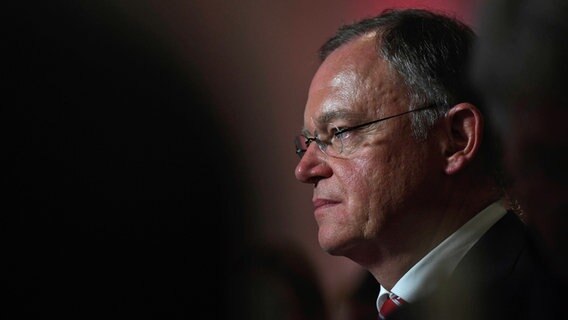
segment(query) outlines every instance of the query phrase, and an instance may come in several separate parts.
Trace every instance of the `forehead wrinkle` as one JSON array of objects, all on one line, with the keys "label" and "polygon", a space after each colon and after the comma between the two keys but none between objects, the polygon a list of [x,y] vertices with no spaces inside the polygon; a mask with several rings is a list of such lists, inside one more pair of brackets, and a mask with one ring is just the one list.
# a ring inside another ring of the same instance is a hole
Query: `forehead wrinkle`
[{"label": "forehead wrinkle", "polygon": [[361,66],[360,63],[354,63],[333,77],[328,86],[332,89],[333,95],[327,103],[323,103],[322,112],[317,118],[311,120],[316,124],[326,124],[338,119],[357,119],[365,115],[366,108],[358,108],[355,106],[365,106],[369,104],[373,104],[377,99],[373,91],[376,85],[372,76],[375,66],[367,64]]},{"label": "forehead wrinkle", "polygon": [[392,94],[389,89],[392,89],[386,84],[393,80],[388,65],[385,69],[384,61],[368,42],[364,49],[359,49],[364,52],[364,59],[352,61],[350,56],[348,67],[333,78],[330,82],[334,88],[335,95],[358,111],[358,113],[351,112],[351,116],[358,116],[359,118],[371,115],[376,115],[383,104],[389,99]]},{"label": "forehead wrinkle", "polygon": [[[347,119],[347,120],[361,117],[361,112],[350,108],[359,100],[360,92],[359,87],[361,86],[359,77],[356,73],[348,70],[345,70],[335,75],[328,83],[327,88],[328,92],[326,99],[320,103],[321,108],[319,113],[310,117],[311,123],[315,128],[322,128],[335,121],[340,120]],[[357,81],[357,85],[353,84]],[[307,128],[303,131],[307,132]]]},{"label": "forehead wrinkle", "polygon": [[329,121],[329,117],[341,116],[341,109],[354,103],[357,101],[361,91],[359,89],[362,85],[356,70],[357,67],[355,63],[350,62],[343,66],[343,70],[334,75],[329,81],[328,88],[329,93],[327,99],[322,104],[321,112],[325,115],[318,117],[323,121]]}]

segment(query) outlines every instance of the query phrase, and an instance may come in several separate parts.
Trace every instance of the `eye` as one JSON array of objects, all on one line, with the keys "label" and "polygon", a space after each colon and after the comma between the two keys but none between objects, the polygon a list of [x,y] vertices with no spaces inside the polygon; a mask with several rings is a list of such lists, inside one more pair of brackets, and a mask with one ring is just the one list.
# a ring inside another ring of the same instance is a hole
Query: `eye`
[{"label": "eye", "polygon": [[350,132],[348,129],[350,128],[348,127],[335,127],[332,131],[332,136],[336,139],[342,140],[348,137]]}]

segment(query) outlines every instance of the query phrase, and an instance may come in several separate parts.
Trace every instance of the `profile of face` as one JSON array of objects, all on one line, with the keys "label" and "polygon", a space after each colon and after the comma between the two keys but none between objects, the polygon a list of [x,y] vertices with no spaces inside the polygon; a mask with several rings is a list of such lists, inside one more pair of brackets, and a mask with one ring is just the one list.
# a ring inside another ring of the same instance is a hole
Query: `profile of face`
[{"label": "profile of face", "polygon": [[[437,196],[428,191],[439,186],[442,174],[443,156],[434,139],[419,141],[412,136],[410,116],[406,114],[336,135],[346,128],[405,112],[409,107],[409,99],[405,88],[386,62],[377,56],[376,41],[372,34],[357,38],[343,45],[330,54],[322,64],[312,79],[304,114],[303,136],[313,142],[308,145],[295,170],[296,178],[302,182],[314,185],[313,196],[314,215],[318,225],[318,239],[321,247],[329,253],[353,258],[365,256],[367,250],[376,250],[379,246],[393,247],[398,239],[418,229],[421,221],[425,219],[420,213],[428,207],[428,199]],[[327,146],[320,149],[317,144]]]}]

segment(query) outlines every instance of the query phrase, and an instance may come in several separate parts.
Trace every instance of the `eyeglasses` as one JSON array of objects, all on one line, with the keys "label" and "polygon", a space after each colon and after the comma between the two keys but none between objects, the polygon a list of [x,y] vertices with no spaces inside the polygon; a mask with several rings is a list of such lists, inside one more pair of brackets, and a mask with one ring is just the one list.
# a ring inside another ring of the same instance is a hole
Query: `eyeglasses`
[{"label": "eyeglasses", "polygon": [[339,157],[347,155],[353,151],[355,146],[357,145],[355,137],[347,133],[358,130],[376,123],[411,113],[433,108],[437,105],[427,105],[429,106],[419,108],[394,115],[375,120],[354,126],[341,128],[333,132],[330,139],[321,139],[318,137],[308,137],[302,134],[295,137],[295,145],[296,153],[301,159],[311,143],[315,142],[321,151],[328,156]]}]

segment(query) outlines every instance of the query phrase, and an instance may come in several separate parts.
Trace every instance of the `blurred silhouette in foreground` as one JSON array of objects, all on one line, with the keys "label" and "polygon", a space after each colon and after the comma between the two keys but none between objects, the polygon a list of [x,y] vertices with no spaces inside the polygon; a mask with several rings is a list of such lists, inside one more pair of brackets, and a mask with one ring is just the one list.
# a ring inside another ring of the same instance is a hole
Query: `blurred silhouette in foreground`
[{"label": "blurred silhouette in foreground", "polygon": [[564,279],[568,279],[568,195],[568,135],[568,96],[566,92],[568,69],[568,47],[564,44],[568,36],[568,5],[565,1],[545,0],[494,0],[482,8],[480,16],[480,39],[473,65],[473,70],[477,84],[485,95],[494,119],[495,130],[500,133],[505,149],[506,165],[514,180],[514,191],[527,217],[527,222],[537,230],[551,263]]},{"label": "blurred silhouette in foreground", "polygon": [[27,318],[31,316],[80,319],[120,317],[124,319],[154,318],[157,314],[166,319],[227,318],[225,284],[229,275],[229,265],[245,241],[242,190],[231,145],[213,115],[213,106],[188,67],[179,63],[154,34],[115,9],[112,1],[30,1],[23,3],[11,2],[4,10],[11,30],[3,74],[9,82],[0,117],[4,167],[3,179],[2,238],[4,263],[9,282],[2,285],[7,297],[2,310],[5,319]]},{"label": "blurred silhouette in foreground", "polygon": [[527,281],[537,282],[541,287],[536,290],[532,317],[540,319],[553,318],[559,319],[567,317],[562,298],[568,288],[568,153],[568,127],[566,123],[568,116],[568,97],[566,93],[568,69],[568,48],[565,43],[568,38],[568,2],[552,0],[497,0],[488,2],[481,9],[479,18],[480,38],[472,66],[475,81],[489,104],[494,127],[503,141],[506,166],[513,179],[513,194],[519,201],[537,241],[535,247],[543,262],[540,272]]},{"label": "blurred silhouette in foreground", "polygon": [[284,245],[265,244],[256,246],[250,249],[251,254],[241,257],[234,266],[234,273],[242,275],[231,282],[232,286],[242,295],[235,295],[231,298],[234,305],[231,309],[248,320],[266,319],[279,320],[325,320],[329,319],[317,275],[310,261],[300,247],[288,244]]}]

